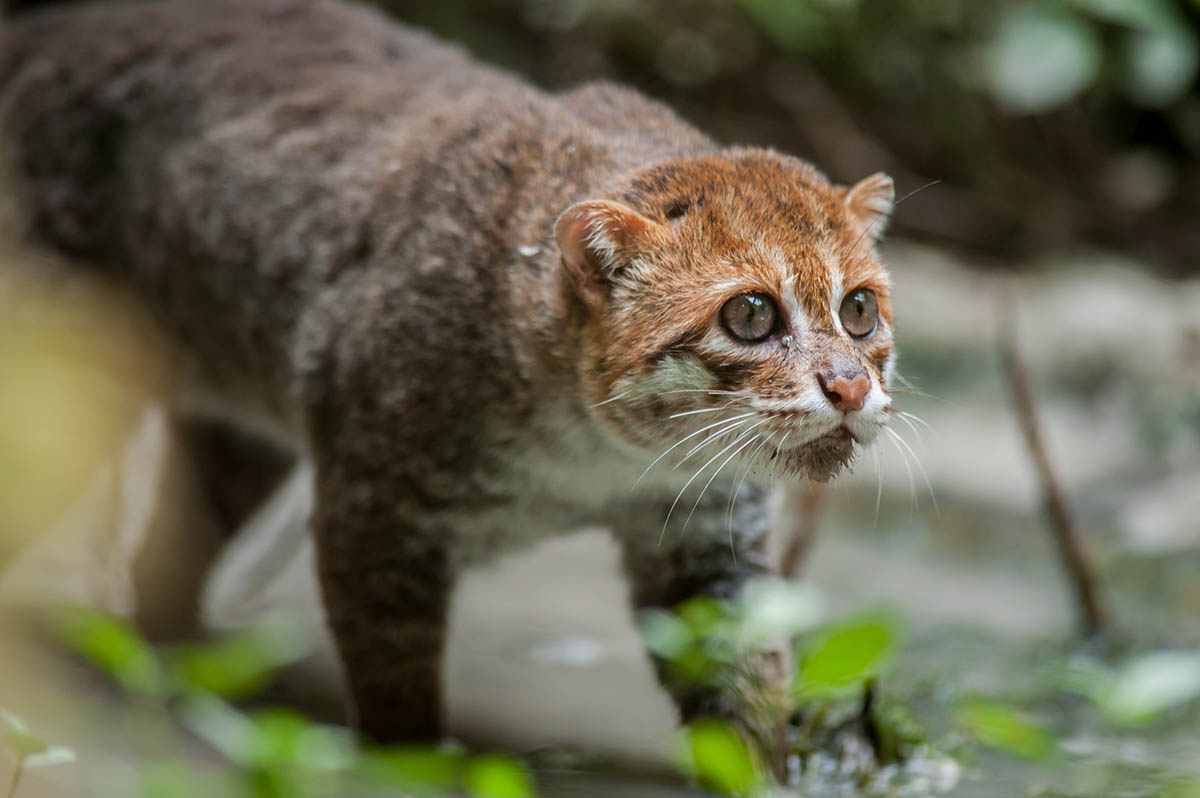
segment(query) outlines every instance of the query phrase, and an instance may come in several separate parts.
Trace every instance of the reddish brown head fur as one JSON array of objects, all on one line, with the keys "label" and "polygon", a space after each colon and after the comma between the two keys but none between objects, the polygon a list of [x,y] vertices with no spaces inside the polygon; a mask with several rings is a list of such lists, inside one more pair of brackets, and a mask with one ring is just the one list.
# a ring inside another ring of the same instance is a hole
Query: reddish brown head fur
[{"label": "reddish brown head fur", "polygon": [[[606,200],[582,202],[565,211],[558,224],[559,245],[571,279],[587,305],[585,387],[595,403],[623,395],[596,410],[628,440],[653,447],[727,417],[732,427],[717,426],[698,439],[720,438],[773,460],[778,471],[824,478],[851,459],[854,441],[869,442],[883,424],[890,400],[885,392],[893,340],[889,279],[874,249],[891,207],[892,180],[876,174],[850,189],[833,186],[809,164],[771,151],[741,148],[669,160],[636,171]],[[762,340],[742,341],[719,319],[726,303],[749,293],[772,314],[774,326]],[[872,301],[857,310],[878,314],[870,334],[853,336],[839,317],[843,303],[863,299],[868,292]],[[855,396],[852,402],[828,387],[840,381]]]}]

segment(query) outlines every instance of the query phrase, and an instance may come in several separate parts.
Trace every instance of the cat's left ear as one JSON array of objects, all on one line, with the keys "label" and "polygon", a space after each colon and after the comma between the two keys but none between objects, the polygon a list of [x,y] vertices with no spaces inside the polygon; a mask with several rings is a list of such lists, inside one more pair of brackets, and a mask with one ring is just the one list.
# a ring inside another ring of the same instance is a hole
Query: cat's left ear
[{"label": "cat's left ear", "polygon": [[848,190],[844,201],[852,217],[858,221],[872,239],[878,239],[884,231],[890,218],[894,203],[895,192],[892,177],[882,173],[877,173],[860,181]]}]

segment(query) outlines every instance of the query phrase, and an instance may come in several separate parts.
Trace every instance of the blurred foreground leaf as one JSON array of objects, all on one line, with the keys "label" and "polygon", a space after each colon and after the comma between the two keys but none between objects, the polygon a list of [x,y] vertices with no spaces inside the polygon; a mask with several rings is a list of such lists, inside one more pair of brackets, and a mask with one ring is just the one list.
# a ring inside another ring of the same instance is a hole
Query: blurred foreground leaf
[{"label": "blurred foreground leaf", "polygon": [[1162,651],[1141,656],[1128,663],[1092,696],[1099,710],[1116,723],[1127,725],[1141,725],[1151,722],[1167,711],[1200,697],[1200,653]]},{"label": "blurred foreground leaf", "polygon": [[520,763],[507,758],[495,756],[474,757],[469,763],[464,778],[468,794],[473,798],[531,798],[535,795],[532,778],[529,773]]},{"label": "blurred foreground leaf", "polygon": [[866,615],[849,619],[830,626],[803,642],[798,650],[795,690],[800,697],[820,696],[834,697],[858,690],[864,682],[879,675],[891,658],[898,646],[900,636],[899,625],[894,618],[884,615]]},{"label": "blurred foreground leaf", "polygon": [[307,642],[298,625],[283,617],[274,617],[217,642],[176,647],[168,658],[173,679],[179,686],[203,690],[231,699],[244,698],[262,689],[278,669],[297,660],[306,652]]},{"label": "blurred foreground leaf", "polygon": [[90,608],[78,607],[64,610],[59,614],[57,627],[60,639],[66,647],[80,655],[121,684],[128,691],[139,694],[159,696],[163,693],[165,686],[161,665],[154,651],[127,622]]},{"label": "blurred foreground leaf", "polygon": [[48,750],[48,744],[33,732],[21,718],[8,710],[0,709],[0,719],[3,719],[7,728],[2,739],[5,745],[20,759],[24,759],[29,756],[42,753]]},{"label": "blurred foreground leaf", "polygon": [[1053,756],[1057,749],[1054,739],[1044,728],[1015,707],[992,699],[973,697],[963,699],[959,704],[955,713],[955,720],[980,744],[1021,758],[1033,760],[1044,760]]},{"label": "blurred foreground leaf", "polygon": [[429,792],[444,793],[450,791],[459,783],[463,757],[460,753],[434,749],[416,748],[393,748],[367,751],[363,754],[360,765],[361,772],[370,781],[385,787],[410,792]]},{"label": "blurred foreground leaf", "polygon": [[755,580],[746,585],[738,602],[737,637],[739,647],[758,648],[781,641],[786,641],[817,626],[826,616],[825,603],[819,591],[811,586],[795,581],[774,578]]},{"label": "blurred foreground leaf", "polygon": [[694,722],[686,730],[688,750],[691,768],[704,786],[727,795],[749,795],[761,786],[762,781],[749,747],[728,722],[719,719],[711,718]]}]

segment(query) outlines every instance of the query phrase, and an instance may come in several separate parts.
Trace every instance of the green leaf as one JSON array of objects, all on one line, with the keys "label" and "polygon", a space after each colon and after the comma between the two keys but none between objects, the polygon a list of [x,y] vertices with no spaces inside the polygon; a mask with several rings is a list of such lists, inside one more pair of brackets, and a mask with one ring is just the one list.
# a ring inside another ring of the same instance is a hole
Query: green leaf
[{"label": "green leaf", "polygon": [[726,795],[747,795],[758,789],[762,782],[749,747],[728,722],[713,718],[697,721],[687,728],[688,751],[691,758],[690,765],[703,785]]},{"label": "green leaf", "polygon": [[994,33],[985,57],[986,77],[993,93],[1002,104],[1019,113],[1039,113],[1061,106],[1092,85],[1099,72],[1101,57],[1100,44],[1093,29],[1075,16],[1055,12],[1042,5],[1035,4],[1023,7],[1005,17]]},{"label": "green leaf", "polygon": [[449,792],[458,784],[463,766],[463,756],[457,752],[419,748],[392,748],[371,750],[363,755],[360,764],[360,770],[366,778],[383,787],[410,792],[416,790],[443,793]]},{"label": "green leaf", "polygon": [[161,695],[165,684],[160,664],[154,651],[127,622],[89,608],[80,607],[63,611],[59,616],[58,633],[63,644],[106,673],[131,692],[149,695]]},{"label": "green leaf", "polygon": [[825,604],[819,592],[810,586],[791,581],[774,578],[770,579],[757,579],[749,583],[740,595],[737,631],[739,646],[752,648],[779,641],[789,640],[799,634],[811,630],[825,618]]},{"label": "green leaf", "polygon": [[30,755],[25,759],[25,767],[30,769],[48,767],[76,762],[77,757],[76,752],[69,747],[57,745],[51,745],[41,752]]},{"label": "green leaf", "polygon": [[682,657],[693,645],[695,638],[689,625],[673,613],[660,609],[649,609],[639,613],[637,617],[637,627],[648,650],[660,657],[669,661]]},{"label": "green leaf", "polygon": [[211,644],[182,646],[175,649],[169,657],[170,667],[174,680],[185,687],[203,690],[231,699],[243,698],[257,692],[266,684],[277,669],[300,658],[306,652],[306,641],[294,625],[275,620],[240,632],[224,640]]},{"label": "green leaf", "polygon": [[696,597],[682,603],[676,607],[676,613],[696,637],[722,636],[726,631],[733,613],[729,601],[708,597]]},{"label": "green leaf", "polygon": [[49,749],[48,744],[31,730],[24,720],[11,711],[0,709],[0,716],[8,727],[3,737],[4,743],[14,754],[17,758],[23,760],[31,756],[43,753]]},{"label": "green leaf", "polygon": [[141,778],[141,793],[144,798],[193,798],[198,794],[194,787],[195,777],[181,762],[158,762],[143,768]]},{"label": "green leaf", "polygon": [[1118,671],[1110,682],[1093,696],[1098,709],[1114,722],[1125,725],[1141,725],[1152,721],[1168,710],[1200,698],[1200,652],[1176,652],[1164,651],[1144,655],[1134,660]]},{"label": "green leaf", "polygon": [[898,645],[900,633],[898,623],[888,615],[864,615],[847,620],[826,628],[812,638],[803,642],[798,653],[795,689],[799,696],[835,696],[858,690],[864,682],[879,675],[891,658]]},{"label": "green leaf", "polygon": [[237,710],[215,697],[205,694],[196,694],[185,698],[180,707],[180,718],[185,726],[220,752],[229,760],[243,767],[257,766],[257,730],[253,721]]},{"label": "green leaf", "polygon": [[473,798],[531,798],[535,794],[532,778],[527,770],[519,763],[507,758],[495,756],[485,756],[472,759],[468,765],[464,780],[468,794]]},{"label": "green leaf", "polygon": [[1046,760],[1056,753],[1056,745],[1052,736],[1041,726],[1016,708],[995,700],[977,697],[971,697],[960,701],[955,713],[956,722],[982,745],[1025,759]]}]

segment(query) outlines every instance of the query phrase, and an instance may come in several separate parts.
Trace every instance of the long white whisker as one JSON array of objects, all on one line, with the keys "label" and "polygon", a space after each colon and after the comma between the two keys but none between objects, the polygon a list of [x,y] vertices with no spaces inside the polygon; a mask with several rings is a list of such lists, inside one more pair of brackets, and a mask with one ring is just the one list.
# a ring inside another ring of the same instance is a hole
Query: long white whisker
[{"label": "long white whisker", "polygon": [[[751,459],[734,491],[733,496],[728,512],[728,519],[730,535],[732,536],[732,519],[736,505],[737,497],[740,492],[742,486],[749,475],[753,467],[753,460]],[[790,437],[792,430],[788,430],[783,437],[775,447],[777,453],[783,447],[788,437]],[[757,449],[754,454],[757,455]]]},{"label": "long white whisker", "polygon": [[926,428],[930,433],[936,433],[933,427],[923,419],[910,412],[904,411],[897,411],[898,415],[910,420]]},{"label": "long white whisker", "polygon": [[676,448],[691,439],[703,433],[708,430],[734,420],[746,418],[755,414],[751,412],[732,418],[728,418],[722,419],[698,430],[690,434],[674,444],[653,460],[635,481],[630,490],[632,492],[652,468],[668,454]]},{"label": "long white whisker", "polygon": [[[740,452],[760,436],[754,435],[729,455],[717,468],[701,490],[684,524],[680,534],[683,534],[707,490],[728,463]],[[765,419],[758,424],[746,430],[729,445],[732,446],[749,434],[757,427],[767,422],[769,419]]]},{"label": "long white whisker", "polygon": [[919,441],[923,443],[919,429],[916,426],[910,419],[901,414],[894,414],[896,418],[907,426],[907,427],[913,431]]},{"label": "long white whisker", "polygon": [[887,427],[882,427],[883,431],[887,433],[893,446],[897,451],[907,471],[910,485],[910,495],[911,505],[916,506],[917,500],[914,475],[905,452],[896,442],[897,436],[894,431]]},{"label": "long white whisker", "polygon": [[749,422],[746,420],[743,420],[730,424],[711,434],[700,442],[692,447],[679,461],[672,469],[677,469],[693,455],[702,449],[707,447],[716,441],[720,439],[723,435],[739,426]]},{"label": "long white whisker", "polygon": [[747,398],[756,398],[756,393],[745,391],[734,391],[710,389],[674,389],[661,392],[663,394],[688,393],[702,393],[712,395],[724,395]]},{"label": "long white whisker", "polygon": [[703,413],[718,412],[727,409],[726,407],[720,407],[718,408],[705,408],[681,412],[670,415],[668,418],[673,419],[686,416]]},{"label": "long white whisker", "polygon": [[747,455],[745,465],[735,480],[735,485],[730,494],[727,510],[727,522],[730,536],[732,540],[732,521],[733,511],[737,496],[753,468],[757,455],[779,431],[777,430],[764,436],[760,443]]},{"label": "long white whisker", "polygon": [[[698,478],[703,471],[737,443],[741,438],[740,434],[735,440],[720,451],[696,470],[692,477],[686,482],[680,490],[671,506],[665,519],[659,540],[660,544],[674,510],[680,500],[688,487]],[[743,436],[748,430],[742,432]],[[759,423],[765,423],[765,419]]]},{"label": "long white whisker", "polygon": [[881,503],[882,491],[882,478],[880,448],[878,439],[872,444],[872,452],[874,457],[875,467],[875,473],[877,480],[877,489],[874,512],[873,529],[877,528]]},{"label": "long white whisker", "polygon": [[930,481],[925,470],[922,465],[919,458],[908,443],[896,431],[888,429],[888,431],[908,452],[912,457],[927,487],[936,513],[940,516],[940,510]]},{"label": "long white whisker", "polygon": [[589,407],[595,408],[618,400],[626,396],[633,391],[631,389],[592,405]]}]

